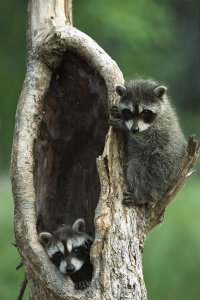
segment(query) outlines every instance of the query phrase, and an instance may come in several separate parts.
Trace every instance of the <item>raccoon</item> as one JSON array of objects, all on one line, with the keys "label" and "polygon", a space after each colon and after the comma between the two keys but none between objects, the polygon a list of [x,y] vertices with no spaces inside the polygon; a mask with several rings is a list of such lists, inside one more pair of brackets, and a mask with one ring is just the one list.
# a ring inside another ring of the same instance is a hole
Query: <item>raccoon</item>
[{"label": "raccoon", "polygon": [[186,150],[186,141],[179,125],[175,111],[171,105],[166,93],[167,88],[154,81],[150,80],[137,79],[126,83],[125,86],[121,85],[116,86],[116,91],[120,98],[117,104],[111,108],[111,118],[110,123],[112,127],[121,130],[125,133],[125,157],[124,171],[127,188],[124,197],[125,204],[130,205],[134,204],[138,205],[147,203],[151,206],[155,206],[156,204],[167,191],[177,177],[179,173],[182,159]]},{"label": "raccoon", "polygon": [[85,221],[82,219],[77,219],[72,226],[63,225],[51,234],[52,233],[46,232],[41,232],[39,235],[39,240],[44,247],[47,253],[51,260],[56,266],[62,274],[68,275],[75,284],[75,289],[83,289],[89,286],[92,276],[93,269],[92,265],[90,261],[90,248],[92,244],[93,240],[85,231]]}]

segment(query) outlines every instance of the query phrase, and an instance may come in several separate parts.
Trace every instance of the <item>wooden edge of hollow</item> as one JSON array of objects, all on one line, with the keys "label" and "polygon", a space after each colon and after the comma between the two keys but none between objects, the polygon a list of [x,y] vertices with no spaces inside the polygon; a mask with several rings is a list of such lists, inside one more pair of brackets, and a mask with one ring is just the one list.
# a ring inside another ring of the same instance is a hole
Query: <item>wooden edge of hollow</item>
[{"label": "wooden edge of hollow", "polygon": [[[62,56],[65,51],[70,50],[75,52],[88,62],[100,75],[104,79],[108,92],[108,103],[112,103],[116,96],[114,92],[114,88],[117,83],[123,83],[123,76],[117,65],[99,45],[87,35],[76,29],[71,26],[64,26],[58,29],[54,28],[55,32],[51,32],[38,44],[34,48],[29,54],[28,68],[22,92],[19,101],[16,116],[16,123],[13,144],[11,174],[13,193],[15,201],[15,232],[18,249],[23,259],[24,266],[32,264],[31,272],[35,275],[33,277],[37,278],[37,272],[40,272],[42,280],[41,284],[45,285],[51,294],[61,299],[86,299],[91,293],[90,289],[78,292],[71,289],[71,286],[64,282],[64,277],[56,271],[54,266],[50,264],[43,248],[38,241],[36,228],[35,205],[34,182],[33,174],[34,172],[34,160],[33,153],[34,139],[37,138],[38,127],[41,116],[43,99],[48,88],[48,82],[52,78],[47,73],[51,71],[46,70],[46,75],[42,74],[43,64],[45,69],[47,62],[51,61],[52,70],[57,62],[62,60]],[[46,83],[44,87],[36,88],[32,94],[32,88],[39,86],[44,79],[45,76]],[[28,135],[29,131],[33,134]],[[40,70],[36,69],[40,66]],[[50,278],[47,274],[51,274]]]}]

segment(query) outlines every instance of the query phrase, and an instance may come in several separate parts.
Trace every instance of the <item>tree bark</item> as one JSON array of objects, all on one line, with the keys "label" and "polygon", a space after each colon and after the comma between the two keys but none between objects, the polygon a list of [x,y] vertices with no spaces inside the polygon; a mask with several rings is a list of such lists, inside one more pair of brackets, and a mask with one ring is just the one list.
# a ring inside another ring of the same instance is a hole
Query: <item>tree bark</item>
[{"label": "tree bark", "polygon": [[[199,146],[192,137],[189,141],[180,176],[156,208],[149,209],[144,207],[127,208],[122,204],[123,192],[125,187],[122,168],[123,160],[123,141],[121,135],[108,128],[109,106],[116,100],[115,85],[123,82],[123,76],[116,63],[89,37],[72,26],[71,1],[57,0],[45,1],[29,1],[28,12],[29,17],[27,35],[28,58],[26,75],[16,114],[16,121],[13,145],[11,174],[13,194],[15,201],[15,232],[18,249],[22,258],[30,289],[30,299],[126,299],[143,300],[147,298],[142,269],[142,254],[145,238],[150,229],[161,221],[165,208],[189,175],[196,160]],[[88,232],[93,234],[95,229],[95,240],[91,252],[91,259],[94,266],[93,279],[89,288],[80,292],[74,290],[73,284],[64,277],[49,260],[38,239],[38,230],[53,230],[62,223],[74,221],[78,217],[83,217],[86,221]]]}]

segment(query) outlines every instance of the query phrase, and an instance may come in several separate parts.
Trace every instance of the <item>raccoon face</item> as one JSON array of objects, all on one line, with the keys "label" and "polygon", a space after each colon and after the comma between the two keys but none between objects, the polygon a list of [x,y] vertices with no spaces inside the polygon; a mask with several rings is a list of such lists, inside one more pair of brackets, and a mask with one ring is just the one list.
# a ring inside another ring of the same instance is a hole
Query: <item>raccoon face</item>
[{"label": "raccoon face", "polygon": [[130,133],[134,135],[138,133],[146,130],[153,125],[156,120],[162,109],[162,102],[166,89],[164,86],[160,86],[154,82],[146,80],[138,80],[132,81],[126,87],[120,85],[116,86],[116,92],[120,95],[120,99],[118,104],[124,124],[126,128]]},{"label": "raccoon face", "polygon": [[53,234],[46,232],[40,233],[39,238],[40,241],[43,245],[48,255],[52,261],[54,263],[61,273],[70,275],[76,272],[81,269],[85,262],[89,260],[89,252],[93,241],[91,237],[84,232],[83,233],[83,228],[85,224],[84,220],[78,218],[72,227],[64,225],[57,230]]},{"label": "raccoon face", "polygon": [[122,117],[124,121],[124,123],[127,129],[133,134],[147,130],[153,123],[155,120],[157,116],[157,113],[149,109],[141,109],[137,106],[131,110],[128,108],[123,108],[121,111]]}]

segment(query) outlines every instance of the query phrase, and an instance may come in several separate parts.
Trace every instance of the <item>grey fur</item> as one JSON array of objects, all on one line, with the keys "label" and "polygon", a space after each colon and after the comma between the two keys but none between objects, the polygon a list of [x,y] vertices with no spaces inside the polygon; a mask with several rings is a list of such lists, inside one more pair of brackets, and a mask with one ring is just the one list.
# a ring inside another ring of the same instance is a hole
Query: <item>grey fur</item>
[{"label": "grey fur", "polygon": [[[148,203],[153,206],[158,202],[172,184],[179,174],[181,162],[186,149],[186,141],[180,128],[176,114],[166,94],[166,88],[151,80],[138,79],[128,82],[125,86],[126,91],[122,94],[120,91],[120,99],[117,105],[111,108],[111,120],[110,122],[112,126],[125,132],[126,139],[125,148],[125,163],[124,167],[125,177],[127,184],[128,192],[125,196],[125,203],[129,205],[134,204],[143,204]],[[134,133],[130,131],[130,125],[128,129],[126,123],[122,115],[122,110],[126,107],[133,112],[133,127],[142,123],[141,111],[147,109],[155,112],[155,120],[150,124],[144,124],[149,126],[148,128],[144,127],[144,131],[140,131],[140,127],[138,127],[138,132]],[[136,118],[134,109],[137,108],[138,112]]]},{"label": "grey fur", "polygon": [[90,261],[90,248],[93,242],[93,238],[85,232],[85,221],[82,219],[77,219],[72,226],[64,225],[59,228],[52,233],[47,232],[43,232],[39,234],[39,240],[42,244],[46,250],[47,254],[51,260],[57,267],[62,274],[68,275],[75,284],[75,289],[82,289],[88,287],[92,278],[93,267]]}]

